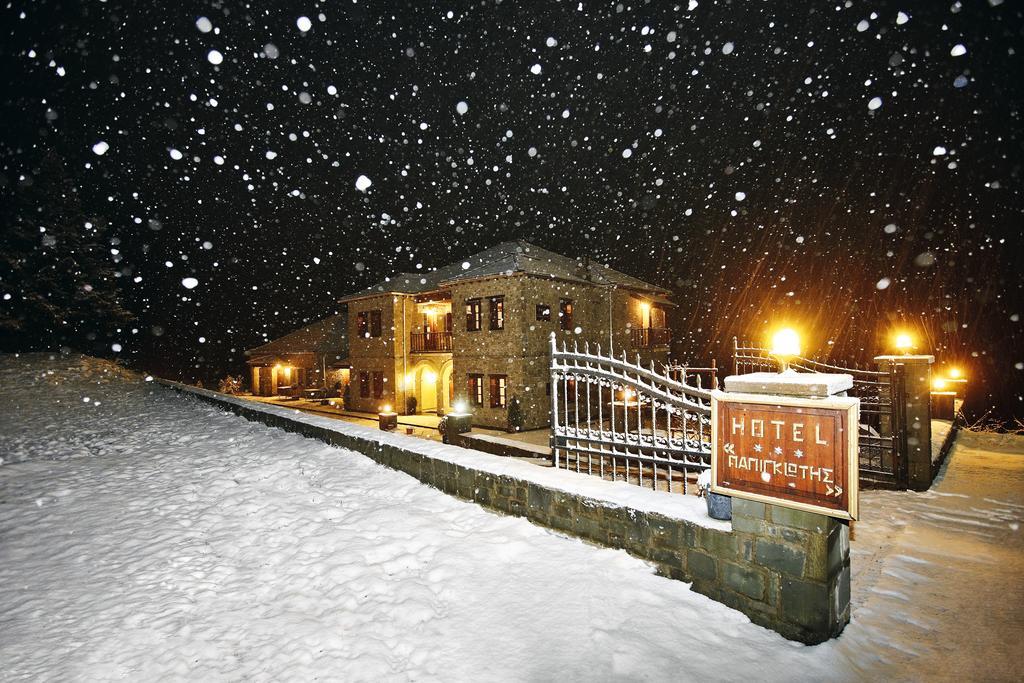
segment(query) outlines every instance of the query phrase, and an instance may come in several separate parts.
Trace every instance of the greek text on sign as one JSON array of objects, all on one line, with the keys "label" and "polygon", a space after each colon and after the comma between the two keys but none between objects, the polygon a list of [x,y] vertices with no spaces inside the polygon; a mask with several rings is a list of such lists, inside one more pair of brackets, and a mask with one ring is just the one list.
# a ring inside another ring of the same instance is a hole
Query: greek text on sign
[{"label": "greek text on sign", "polygon": [[712,490],[717,493],[766,502],[847,519],[855,519],[857,515],[857,399],[842,397],[811,399],[716,392],[712,407],[713,436]]}]

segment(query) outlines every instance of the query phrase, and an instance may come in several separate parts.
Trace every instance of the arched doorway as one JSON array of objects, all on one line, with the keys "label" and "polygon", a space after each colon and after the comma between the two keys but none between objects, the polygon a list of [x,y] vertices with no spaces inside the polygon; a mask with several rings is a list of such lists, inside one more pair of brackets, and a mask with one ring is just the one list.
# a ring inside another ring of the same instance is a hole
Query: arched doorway
[{"label": "arched doorway", "polygon": [[446,413],[451,411],[451,407],[454,400],[453,369],[453,365],[451,361],[447,361],[442,367],[440,375],[440,381],[439,390],[442,412]]},{"label": "arched doorway", "polygon": [[416,394],[418,403],[417,408],[419,412],[429,412],[436,411],[438,406],[437,401],[437,384],[439,380],[438,374],[434,368],[426,364],[421,364],[416,372]]}]

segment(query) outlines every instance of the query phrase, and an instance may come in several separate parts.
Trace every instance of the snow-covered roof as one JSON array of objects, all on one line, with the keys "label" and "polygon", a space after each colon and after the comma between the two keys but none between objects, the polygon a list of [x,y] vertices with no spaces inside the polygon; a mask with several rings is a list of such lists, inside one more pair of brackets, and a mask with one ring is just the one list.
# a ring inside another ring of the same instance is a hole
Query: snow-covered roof
[{"label": "snow-covered roof", "polygon": [[432,271],[419,273],[400,273],[370,287],[342,298],[343,302],[383,293],[398,293],[413,294],[431,291],[462,281],[519,274],[606,286],[617,286],[665,296],[672,294],[669,290],[618,271],[594,260],[568,257],[537,246],[523,240],[504,242],[454,263]]},{"label": "snow-covered roof", "polygon": [[293,331],[283,336],[261,345],[245,351],[246,356],[253,362],[263,357],[271,358],[302,353],[313,353],[318,355],[333,354],[340,358],[348,357],[348,347],[346,335],[347,313],[340,313],[325,318],[305,327]]}]

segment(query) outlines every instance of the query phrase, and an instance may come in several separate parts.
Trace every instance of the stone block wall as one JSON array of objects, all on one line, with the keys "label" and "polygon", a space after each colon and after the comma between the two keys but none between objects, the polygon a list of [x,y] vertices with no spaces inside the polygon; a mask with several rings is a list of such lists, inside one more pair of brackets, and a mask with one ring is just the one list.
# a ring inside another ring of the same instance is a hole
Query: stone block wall
[{"label": "stone block wall", "polygon": [[419,452],[414,438],[407,447],[296,419],[260,405],[171,382],[160,381],[177,390],[213,402],[244,417],[359,452],[388,467],[399,470],[449,494],[606,547],[622,549],[651,563],[662,576],[693,583],[693,589],[748,615],[753,622],[777,631],[785,637],[812,645],[838,635],[850,618],[849,526],[829,517],[733,498],[733,519],[731,531],[633,508],[558,489],[540,482],[487,472],[484,453],[478,469]]}]

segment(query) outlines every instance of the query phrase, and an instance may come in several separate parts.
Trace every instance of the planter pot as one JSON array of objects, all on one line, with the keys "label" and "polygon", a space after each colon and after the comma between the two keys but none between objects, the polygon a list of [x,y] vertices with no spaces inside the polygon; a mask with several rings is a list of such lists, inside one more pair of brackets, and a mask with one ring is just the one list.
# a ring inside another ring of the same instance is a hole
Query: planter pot
[{"label": "planter pot", "polygon": [[709,491],[705,496],[708,514],[711,518],[721,520],[731,520],[731,497],[725,495],[714,493]]}]

